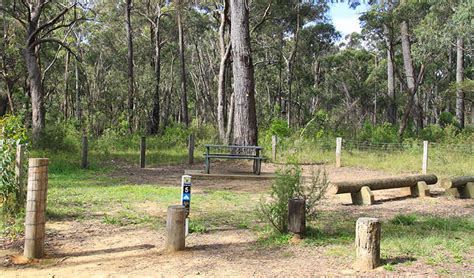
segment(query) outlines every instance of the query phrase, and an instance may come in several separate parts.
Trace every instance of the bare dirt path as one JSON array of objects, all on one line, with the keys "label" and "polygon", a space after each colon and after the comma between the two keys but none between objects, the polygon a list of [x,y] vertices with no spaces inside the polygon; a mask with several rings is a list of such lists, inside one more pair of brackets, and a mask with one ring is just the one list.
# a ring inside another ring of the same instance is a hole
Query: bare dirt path
[{"label": "bare dirt path", "polygon": [[[47,222],[46,259],[22,266],[13,264],[13,255],[21,253],[21,245],[4,245],[0,250],[0,277],[134,277],[138,276],[165,277],[224,277],[313,276],[317,275],[342,276],[366,275],[371,276],[394,275],[383,268],[365,273],[360,273],[353,270],[351,264],[353,260],[353,248],[349,244],[344,254],[332,250],[330,246],[315,246],[299,244],[275,248],[256,246],[257,236],[253,231],[244,229],[216,229],[204,234],[192,234],[186,239],[187,251],[171,254],[164,252],[164,230],[132,226],[120,227],[103,224],[96,220],[86,221]],[[329,211],[343,211],[351,216],[369,215],[386,219],[400,213],[434,214],[447,217],[452,216],[472,216],[474,212],[474,200],[450,200],[440,196],[423,200],[401,197],[407,194],[405,190],[384,190],[375,192],[377,203],[371,207],[351,206],[347,197],[331,196],[324,200],[321,209]],[[125,178],[127,182],[139,184],[158,184],[168,186],[177,186],[186,166],[162,166],[145,170],[126,166],[112,175]],[[219,188],[225,190],[260,193],[269,189],[271,181],[205,180],[197,180],[193,181],[195,187],[201,190]],[[330,180],[358,179],[387,176],[385,173],[352,168],[327,168]],[[397,268],[396,276],[438,276],[438,271],[421,260]],[[448,266],[451,273],[462,275],[474,274],[474,265],[467,263]],[[248,164],[222,163],[214,166],[217,171],[229,171],[238,168],[247,169]],[[265,165],[264,171],[274,171],[275,165]],[[466,262],[473,262],[474,249]],[[195,165],[194,169],[199,169],[202,165]],[[392,260],[396,263],[397,257]]]}]

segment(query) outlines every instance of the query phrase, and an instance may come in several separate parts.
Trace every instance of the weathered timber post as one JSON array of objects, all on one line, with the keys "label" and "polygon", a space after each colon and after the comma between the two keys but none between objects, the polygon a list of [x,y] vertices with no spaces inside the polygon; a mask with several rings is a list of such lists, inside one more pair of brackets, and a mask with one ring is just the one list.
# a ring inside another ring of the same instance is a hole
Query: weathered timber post
[{"label": "weathered timber post", "polygon": [[33,158],[29,160],[28,178],[27,199],[25,223],[25,235],[24,256],[28,258],[42,258],[44,254],[45,220],[46,221],[45,215],[48,183],[48,159],[44,158]]},{"label": "weathered timber post", "polygon": [[181,205],[174,205],[168,207],[167,213],[166,232],[166,240],[165,247],[167,251],[177,251],[184,250],[185,246],[185,222],[186,214],[185,207]]},{"label": "weathered timber post", "polygon": [[142,136],[140,142],[140,168],[145,168],[146,160],[146,137],[144,136]]},{"label": "weathered timber post", "polygon": [[82,160],[81,167],[84,169],[88,167],[88,140],[87,136],[83,136],[82,141]]},{"label": "weathered timber post", "polygon": [[381,224],[378,218],[364,218],[366,217],[357,219],[356,228],[356,237],[355,241],[356,249],[356,257],[355,268],[362,270],[370,270],[375,268],[380,265],[380,251],[381,229]]},{"label": "weathered timber post", "polygon": [[299,238],[301,238],[304,236],[306,229],[305,200],[299,198],[289,199],[288,206],[288,230]]},{"label": "weathered timber post", "polygon": [[192,134],[190,134],[188,140],[188,162],[189,164],[193,164],[194,162],[194,149],[195,145],[194,140],[194,135]]},{"label": "weathered timber post", "polygon": [[272,158],[273,162],[276,162],[277,158],[277,137],[278,136],[274,135],[272,137]]},{"label": "weathered timber post", "polygon": [[337,137],[336,140],[336,167],[341,167],[341,163],[342,145],[342,139],[341,137]]},{"label": "weathered timber post", "polygon": [[426,174],[427,173],[428,163],[428,141],[423,141],[423,150],[422,167],[422,174]]},{"label": "weathered timber post", "polygon": [[25,145],[20,144],[18,145],[17,146],[16,154],[15,169],[15,177],[17,186],[19,186],[19,192],[24,192],[23,186],[24,178],[23,165],[24,161],[25,149]]}]

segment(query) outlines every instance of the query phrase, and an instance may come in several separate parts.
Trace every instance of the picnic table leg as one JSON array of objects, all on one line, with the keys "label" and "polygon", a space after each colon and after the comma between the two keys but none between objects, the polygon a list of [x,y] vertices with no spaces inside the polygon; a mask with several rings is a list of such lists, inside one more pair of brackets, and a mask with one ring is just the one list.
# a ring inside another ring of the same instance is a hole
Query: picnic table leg
[{"label": "picnic table leg", "polygon": [[209,174],[210,172],[210,160],[207,156],[205,159],[205,166],[206,174]]},{"label": "picnic table leg", "polygon": [[260,175],[261,173],[261,160],[258,160],[257,163],[257,175]]}]

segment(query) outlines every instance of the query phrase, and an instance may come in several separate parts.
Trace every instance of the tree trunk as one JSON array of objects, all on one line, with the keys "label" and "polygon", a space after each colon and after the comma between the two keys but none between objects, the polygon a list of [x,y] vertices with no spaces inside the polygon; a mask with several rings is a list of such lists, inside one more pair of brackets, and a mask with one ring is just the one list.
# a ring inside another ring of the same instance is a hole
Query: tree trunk
[{"label": "tree trunk", "polygon": [[81,104],[80,87],[80,83],[79,72],[78,63],[79,63],[76,59],[75,66],[75,106],[74,104],[75,110],[75,117],[78,123],[79,122],[80,124],[81,120]]},{"label": "tree trunk", "polygon": [[65,120],[69,119],[68,118],[68,94],[69,88],[68,84],[69,74],[69,69],[70,55],[68,51],[66,54],[65,62],[64,75],[64,94],[63,111],[63,115]]},{"label": "tree trunk", "polygon": [[[154,42],[153,40],[154,46],[154,62],[152,63],[154,67],[155,79],[155,90],[153,98],[153,102],[152,115],[150,120],[148,124],[148,130],[150,134],[157,134],[159,129],[160,121],[160,93],[161,71],[161,47],[160,26],[160,22],[161,10],[156,17],[155,23],[153,27],[154,33],[153,32]],[[158,10],[160,7],[158,4]]]},{"label": "tree trunk", "polygon": [[133,131],[134,95],[134,81],[133,52],[133,42],[132,33],[131,18],[132,0],[126,0],[126,7],[125,11],[126,17],[126,24],[127,42],[128,54],[127,52],[128,70],[128,121],[130,133]]},{"label": "tree trunk", "polygon": [[401,138],[407,126],[410,114],[413,106],[415,93],[416,93],[415,82],[415,76],[411,54],[409,35],[408,28],[408,24],[406,21],[402,21],[400,28],[400,32],[402,48],[403,60],[405,72],[406,80],[408,91],[408,99],[406,104],[404,114],[400,126],[398,133]]},{"label": "tree trunk", "polygon": [[181,74],[181,84],[182,96],[181,100],[182,114],[182,121],[187,127],[189,124],[188,111],[187,90],[186,77],[185,58],[185,54],[184,39],[182,21],[181,13],[182,11],[182,7],[179,7],[177,14],[177,19],[178,31],[179,43],[178,41],[179,47],[180,60]]},{"label": "tree trunk", "polygon": [[38,63],[36,54],[34,49],[25,49],[24,54],[25,60],[28,72],[28,78],[31,97],[32,119],[32,130],[33,142],[36,142],[40,137],[44,128],[44,117],[43,90],[41,82],[41,74]]},{"label": "tree trunk", "polygon": [[291,126],[292,122],[292,106],[293,98],[292,94],[293,72],[293,67],[294,61],[297,51],[299,35],[300,27],[300,15],[299,4],[296,4],[297,17],[296,24],[295,38],[294,41],[295,43],[287,63],[287,75],[288,73],[287,80],[288,91],[287,114],[287,120],[288,126]]},{"label": "tree trunk", "polygon": [[[387,37],[386,41],[387,49],[387,92],[389,101],[388,105],[387,114],[388,121],[392,124],[396,124],[397,120],[397,109],[395,91],[394,63],[393,61],[394,53],[394,49],[392,44],[389,38]],[[384,26],[385,31],[388,35],[388,27]]]},{"label": "tree trunk", "polygon": [[226,69],[229,61],[231,44],[226,47],[225,42],[225,27],[227,22],[228,0],[224,0],[224,8],[220,16],[219,39],[220,57],[220,61],[218,79],[218,91],[217,95],[218,99],[217,110],[217,116],[219,135],[220,139],[222,142],[226,141],[225,120],[225,113],[226,99],[225,95],[226,75]]},{"label": "tree trunk", "polygon": [[464,93],[460,87],[463,81],[464,70],[463,61],[463,39],[458,37],[456,44],[456,83],[457,87],[456,92],[456,118],[460,126],[460,128],[464,128],[465,117],[464,110],[465,106],[464,101],[464,97],[465,99]]},{"label": "tree trunk", "polygon": [[231,0],[231,39],[233,59],[233,79],[235,104],[233,143],[237,145],[257,145],[258,140],[256,114],[255,101],[254,93],[255,95],[254,71],[251,53],[249,27],[249,14],[247,1],[237,0]]}]

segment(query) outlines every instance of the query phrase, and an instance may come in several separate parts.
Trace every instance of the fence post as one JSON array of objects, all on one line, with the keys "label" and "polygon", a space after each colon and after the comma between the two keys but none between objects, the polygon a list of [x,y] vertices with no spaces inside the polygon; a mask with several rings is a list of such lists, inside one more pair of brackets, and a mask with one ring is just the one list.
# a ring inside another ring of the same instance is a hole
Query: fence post
[{"label": "fence post", "polygon": [[146,160],[146,137],[144,136],[141,137],[140,146],[140,168],[145,168]]},{"label": "fence post", "polygon": [[26,206],[25,229],[25,235],[24,256],[28,258],[42,258],[44,254],[45,220],[46,221],[45,217],[47,193],[48,181],[48,159],[44,158],[33,158],[29,160],[28,179],[27,204]]},{"label": "fence post", "polygon": [[336,140],[336,167],[341,167],[341,162],[342,144],[342,139],[341,137],[337,137]]},{"label": "fence post", "polygon": [[188,140],[188,162],[189,164],[193,164],[194,162],[194,135],[192,134],[190,134]]},{"label": "fence post", "polygon": [[83,136],[82,141],[82,160],[81,167],[84,169],[88,167],[88,140],[87,136]]},{"label": "fence post", "polygon": [[381,223],[378,218],[370,218],[362,217],[357,220],[356,225],[356,237],[355,241],[356,249],[356,259],[355,268],[362,270],[370,270],[375,268],[380,265],[380,250],[381,228]]},{"label": "fence post", "polygon": [[428,141],[423,141],[423,150],[422,167],[422,173],[425,174],[427,173],[428,163]]},{"label": "fence post", "polygon": [[276,135],[272,135],[272,159],[275,164],[277,157],[276,159],[277,155],[277,143],[278,139]]}]

